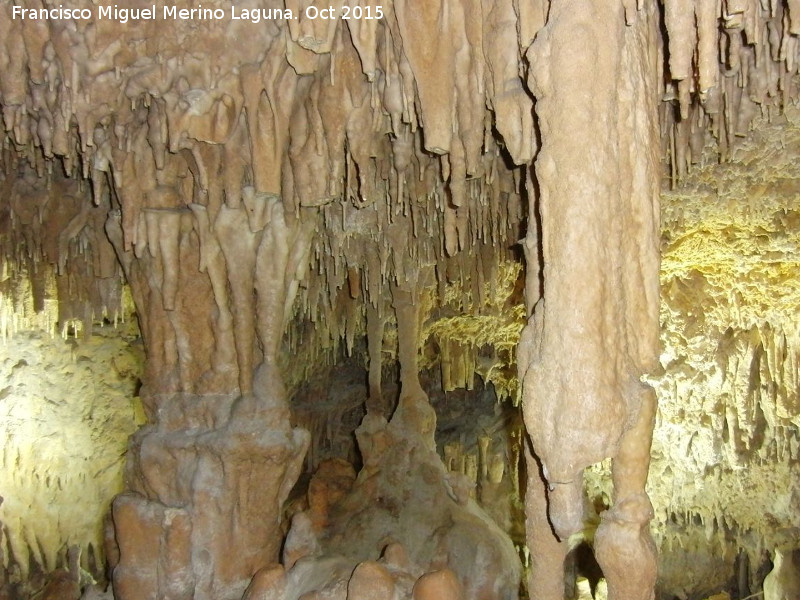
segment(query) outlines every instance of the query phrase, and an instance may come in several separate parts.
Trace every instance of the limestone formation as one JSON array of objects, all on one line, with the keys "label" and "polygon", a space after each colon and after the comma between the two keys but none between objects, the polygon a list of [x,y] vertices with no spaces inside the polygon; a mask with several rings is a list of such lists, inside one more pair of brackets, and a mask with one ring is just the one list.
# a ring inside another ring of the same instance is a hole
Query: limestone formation
[{"label": "limestone formation", "polygon": [[[667,258],[685,253],[691,262],[669,266],[666,312],[691,299],[680,335],[696,350],[682,373],[681,357],[659,351],[660,190],[689,181],[691,167],[735,158],[753,123],[790,118],[798,95],[800,8],[796,0],[462,0],[318,3],[304,0],[113,5],[81,0],[65,4],[0,1],[0,102],[4,119],[0,158],[0,337],[4,343],[33,329],[64,335],[71,358],[95,339],[95,326],[126,316],[125,293],[132,297],[146,355],[139,393],[146,423],[129,441],[123,491],[113,503],[114,540],[108,544],[115,598],[342,598],[376,595],[515,599],[520,568],[511,540],[474,503],[480,497],[508,522],[524,486],[531,598],[562,598],[564,560],[575,538],[591,538],[612,598],[650,600],[655,594],[657,560],[649,523],[690,522],[695,516],[651,502],[646,486],[657,407],[660,369],[687,387],[701,346],[696,337],[719,341],[715,400],[707,417],[725,436],[683,440],[683,456],[711,447],[708,489],[724,489],[731,479],[714,465],[742,467],[754,455],[784,464],[785,478],[794,482],[798,441],[796,323],[761,304],[759,285],[721,279],[705,265],[694,230],[664,244]],[[291,405],[296,391],[345,357],[365,363],[367,387],[358,438],[361,471],[321,460],[321,427]],[[475,388],[476,375],[522,408],[526,429],[507,432],[509,457],[492,458],[492,439],[467,452],[463,440],[436,455],[437,418],[423,371],[437,368],[444,392]],[[48,572],[65,566],[66,547],[99,541],[102,521],[95,513],[93,535],[42,534],[9,518],[17,500],[3,488],[4,567],[22,586],[31,563]],[[747,208],[765,233],[794,228],[794,212]],[[701,318],[703,290],[717,299],[724,284],[739,315],[723,327],[718,305]],[[696,502],[705,531],[735,530],[718,511]],[[786,545],[773,524],[760,530],[756,555]],[[21,397],[19,362],[7,361],[12,384],[0,390],[0,400]],[[319,468],[307,494],[291,493],[306,464]],[[686,222],[709,226],[716,204],[688,211]],[[766,277],[776,284],[797,279],[786,260]],[[773,512],[778,523],[793,519],[794,491]],[[759,247],[770,260],[793,249],[785,242]],[[657,460],[674,451],[667,432],[655,442]],[[2,457],[22,477],[21,453]],[[682,415],[699,419],[689,401]],[[736,231],[711,227],[720,238]]]},{"label": "limestone formation", "polygon": [[[4,532],[2,541],[4,566],[18,565],[20,584],[29,580],[38,571],[46,573],[67,565],[67,546],[74,546],[82,551],[82,568],[99,577],[105,557],[103,518],[114,495],[123,490],[122,464],[128,438],[142,423],[141,405],[135,396],[138,377],[142,369],[141,349],[132,343],[135,338],[135,326],[128,321],[116,329],[111,325],[96,328],[90,339],[78,344],[74,333],[65,339],[40,331],[18,332],[4,344],[0,353],[0,378],[4,383],[0,389],[2,422],[0,429],[3,462],[0,474],[3,501],[0,505]],[[45,279],[47,295],[55,293],[55,273],[51,270]]]},{"label": "limestone formation", "polygon": [[782,600],[796,597],[800,592],[800,573],[798,570],[798,566],[797,552],[792,549],[787,551],[780,549],[776,549],[773,558],[773,569],[764,581],[764,596],[765,600]]},{"label": "limestone formation", "polygon": [[[517,596],[521,572],[518,559],[510,541],[472,500],[460,474],[448,473],[434,446],[435,414],[421,385],[417,365],[420,302],[410,287],[397,285],[392,288],[394,310],[398,324],[401,389],[397,408],[389,421],[374,412],[368,412],[356,434],[364,466],[356,479],[351,467],[342,460],[323,462],[308,486],[308,509],[294,516],[284,549],[284,562],[289,580],[298,582],[286,589],[285,600],[311,593],[334,595],[346,582],[348,599],[392,597],[395,588],[413,584],[413,598],[485,598],[489,600],[504,600]],[[342,575],[343,565],[350,564],[348,580]],[[376,562],[382,553],[388,570]],[[477,564],[483,565],[479,572],[472,568]]]},{"label": "limestone formation", "polygon": [[451,571],[445,569],[424,574],[415,584],[413,590],[413,596],[414,600],[432,600],[436,598],[440,598],[444,600],[458,600],[464,597],[463,592],[457,578]]},{"label": "limestone formation", "polygon": [[278,600],[284,596],[286,585],[285,571],[282,565],[272,565],[263,568],[258,571],[253,578],[244,595],[242,600]]},{"label": "limestone formation", "polygon": [[[625,513],[600,524],[611,544],[596,547],[607,579],[620,598],[651,598],[656,576],[655,552],[648,528],[650,511],[629,511],[625,508],[634,496],[649,506],[645,491],[655,401],[639,379],[654,368],[658,353],[658,312],[657,167],[654,92],[655,53],[652,49],[656,13],[644,9],[626,24],[621,5],[615,15],[599,2],[567,2],[551,7],[551,19],[530,47],[531,80],[542,122],[543,145],[534,165],[541,192],[539,207],[542,232],[543,292],[521,337],[518,355],[525,421],[538,462],[529,461],[528,515],[542,508],[540,484],[534,481],[540,470],[546,484],[548,519],[529,520],[534,558],[545,543],[556,553],[562,545],[535,539],[555,534],[562,543],[583,529],[583,469],[610,456],[614,458],[614,504],[610,513]],[[574,31],[599,52],[591,57],[562,42],[562,32]],[[559,599],[561,574],[556,569],[552,586],[537,597]],[[583,133],[581,137],[551,135],[552,130],[570,125]],[[619,592],[633,569],[641,578]],[[621,521],[634,523],[635,536],[622,529]],[[586,163],[569,160],[585,151]],[[540,277],[530,265],[527,277]],[[601,236],[613,242],[597,246]]]},{"label": "limestone formation", "polygon": [[353,573],[349,582],[347,596],[348,600],[354,600],[378,598],[393,598],[395,594],[395,585],[390,573],[384,566],[376,562],[363,562],[357,566]]},{"label": "limestone formation", "polygon": [[[698,165],[678,190],[662,195],[662,372],[651,378],[659,399],[648,488],[655,508],[656,540],[660,547],[660,577],[665,587],[676,590],[687,585],[679,581],[692,580],[697,594],[711,595],[726,585],[725,580],[737,579],[743,596],[759,591],[768,552],[792,544],[792,530],[798,526],[796,503],[798,482],[794,456],[798,448],[792,410],[796,355],[794,310],[796,291],[794,240],[795,195],[787,186],[796,167],[792,158],[797,141],[795,108],[788,108],[784,118],[771,124],[759,117],[756,129],[738,145],[731,163]],[[700,485],[687,473],[700,470],[707,472]],[[713,561],[702,558],[707,547],[714,546]]]}]

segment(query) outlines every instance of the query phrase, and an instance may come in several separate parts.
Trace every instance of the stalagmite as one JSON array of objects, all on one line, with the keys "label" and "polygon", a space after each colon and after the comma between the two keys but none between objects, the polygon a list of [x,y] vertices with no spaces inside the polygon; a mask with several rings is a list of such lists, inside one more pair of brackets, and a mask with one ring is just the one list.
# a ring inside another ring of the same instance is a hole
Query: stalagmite
[{"label": "stalagmite", "polygon": [[383,565],[375,562],[363,562],[357,566],[347,586],[347,600],[368,600],[374,598],[391,598],[395,596],[395,585],[390,573]]},{"label": "stalagmite", "polygon": [[447,600],[460,600],[465,597],[463,590],[454,573],[448,569],[438,571],[427,573],[416,582],[413,589],[413,600],[432,600],[436,599]]},{"label": "stalagmite", "polygon": [[774,553],[774,568],[766,578],[763,586],[764,600],[782,600],[796,597],[800,592],[800,574],[798,574],[798,551],[794,549],[787,550],[777,548]]},{"label": "stalagmite", "polygon": [[383,318],[380,308],[367,304],[367,335],[369,362],[368,382],[369,390],[368,403],[367,407],[369,411],[383,412],[383,407],[381,387],[382,369],[382,357],[384,326]]},{"label": "stalagmite", "polygon": [[530,553],[530,574],[528,582],[530,597],[534,600],[561,600],[564,596],[565,585],[564,578],[564,563],[568,550],[568,540],[559,540],[554,534],[548,516],[547,483],[540,470],[536,459],[525,444],[525,453],[527,476],[525,499],[526,511],[526,531],[527,547]]},{"label": "stalagmite", "polygon": [[623,436],[619,450],[613,460],[614,503],[611,509],[601,515],[601,523],[595,535],[595,551],[598,562],[603,569],[611,598],[651,598],[657,570],[656,548],[649,529],[654,510],[645,490],[650,459],[650,450],[656,406],[654,393],[649,389],[641,398],[641,404],[633,425]]}]

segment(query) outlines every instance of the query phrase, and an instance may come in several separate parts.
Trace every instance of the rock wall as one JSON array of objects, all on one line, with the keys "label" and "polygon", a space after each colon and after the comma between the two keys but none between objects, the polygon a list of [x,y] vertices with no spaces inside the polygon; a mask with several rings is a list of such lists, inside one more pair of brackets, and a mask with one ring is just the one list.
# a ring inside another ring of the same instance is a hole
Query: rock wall
[{"label": "rock wall", "polygon": [[[678,550],[690,522],[703,532],[699,543],[710,546],[732,566],[739,551],[747,552],[749,566],[742,575],[747,593],[759,591],[762,581],[757,572],[776,548],[786,551],[796,548],[797,503],[800,498],[800,475],[795,464],[800,445],[797,401],[796,282],[797,273],[795,167],[792,156],[798,143],[796,108],[771,123],[758,118],[756,131],[744,138],[728,164],[698,166],[679,190],[664,196],[663,347],[661,361],[665,371],[659,382],[660,416],[654,440],[654,463],[651,475],[666,485],[659,520],[667,523],[662,545]],[[686,475],[691,470],[705,473],[702,488]],[[704,572],[696,573],[698,582],[707,578]]]},{"label": "rock wall", "polygon": [[2,366],[2,469],[0,521],[3,525],[3,591],[23,598],[45,585],[42,576],[58,567],[66,567],[68,549],[81,556],[83,568],[102,580],[106,552],[103,519],[112,496],[123,488],[122,469],[128,436],[144,421],[137,395],[143,357],[132,316],[132,302],[123,287],[122,274],[112,246],[101,230],[109,205],[93,206],[86,198],[86,187],[76,180],[40,178],[13,153],[5,152],[6,170],[0,179],[0,331]]},{"label": "rock wall", "polygon": [[0,437],[3,441],[0,482],[3,561],[0,593],[12,598],[28,598],[45,587],[46,575],[57,568],[68,568],[67,550],[78,551],[83,571],[102,582],[106,579],[107,516],[112,497],[123,490],[123,469],[128,438],[143,422],[135,397],[143,357],[141,347],[131,344],[137,340],[135,329],[121,323],[120,328],[96,326],[94,335],[79,346],[73,335],[65,339],[39,330],[21,330],[3,344],[0,377],[4,384],[0,392]]}]

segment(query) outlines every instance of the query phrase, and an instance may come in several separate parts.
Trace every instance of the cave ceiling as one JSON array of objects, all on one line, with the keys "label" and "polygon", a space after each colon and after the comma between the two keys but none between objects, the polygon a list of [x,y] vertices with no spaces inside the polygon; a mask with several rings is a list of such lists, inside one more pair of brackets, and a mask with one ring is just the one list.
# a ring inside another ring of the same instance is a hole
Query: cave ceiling
[{"label": "cave ceiling", "polygon": [[[121,13],[98,13],[98,5],[78,1],[68,8],[89,10],[93,19],[19,18],[41,4],[4,2],[1,94],[4,123],[4,171],[3,268],[6,274],[32,260],[50,262],[63,272],[69,262],[92,261],[74,269],[108,278],[117,267],[102,230],[110,207],[120,248],[132,262],[146,254],[159,261],[158,227],[191,232],[201,270],[220,252],[208,239],[221,207],[246,206],[249,228],[259,232],[280,198],[293,251],[287,285],[295,302],[287,302],[285,319],[312,323],[290,336],[297,341],[312,334],[317,348],[350,347],[357,331],[363,332],[367,304],[385,315],[387,281],[416,279],[418,270],[438,284],[439,304],[453,281],[478,301],[473,310],[480,312],[486,284],[493,285],[501,262],[520,258],[519,247],[536,181],[528,167],[538,147],[528,48],[548,17],[548,1],[455,3],[444,11],[403,2],[381,7],[383,19],[311,20],[306,15],[307,2],[288,2],[269,9],[290,10],[298,19],[232,19],[221,2],[203,4],[208,11],[224,10],[224,18],[178,18],[158,12],[153,19],[132,18],[145,5],[131,4],[127,22]],[[677,183],[711,140],[724,160],[755,116],[777,114],[796,89],[797,51],[792,3],[753,1],[665,2],[659,51],[660,125],[666,179]],[[77,292],[92,307],[64,306],[62,317],[83,319],[119,304],[109,289]],[[167,296],[174,294],[175,265],[167,269]],[[261,13],[261,3],[245,2],[236,8]],[[635,18],[637,7],[624,2],[627,19]],[[178,10],[198,8],[188,3],[176,3]],[[182,214],[177,220],[164,215],[172,210]],[[85,205],[89,195],[97,209]]]}]

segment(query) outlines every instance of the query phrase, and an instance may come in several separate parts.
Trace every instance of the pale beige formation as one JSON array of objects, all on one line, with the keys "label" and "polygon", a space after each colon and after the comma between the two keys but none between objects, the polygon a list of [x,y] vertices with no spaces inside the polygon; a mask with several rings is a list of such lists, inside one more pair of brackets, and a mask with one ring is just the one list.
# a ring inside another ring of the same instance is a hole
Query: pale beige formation
[{"label": "pale beige formation", "polygon": [[[703,286],[717,280],[678,265],[666,277],[665,311],[685,310],[686,320],[673,328],[659,311],[659,261],[696,242],[693,231],[660,247],[659,190],[677,186],[703,159],[731,159],[754,121],[787,115],[798,96],[800,8],[795,0],[402,0],[319,4],[310,0],[211,0],[170,5],[109,7],[87,0],[57,7],[30,0],[0,2],[0,103],[3,115],[0,167],[0,336],[4,341],[34,326],[91,345],[97,323],[123,313],[123,280],[134,303],[146,358],[139,393],[146,423],[130,440],[123,491],[113,503],[114,533],[105,537],[116,599],[360,599],[369,595],[514,600],[524,560],[529,570],[525,591],[532,597],[557,599],[564,593],[564,562],[577,541],[591,543],[613,600],[650,600],[656,592],[656,551],[649,520],[679,522],[661,502],[654,510],[646,490],[654,422],[672,418],[655,401],[667,397],[661,369],[683,390],[710,377],[689,378],[659,345],[659,324],[699,353],[703,335],[733,350],[691,364],[719,364],[709,421],[724,429],[725,463],[741,468],[752,448],[771,461],[798,454],[796,372],[792,320],[752,319],[755,284],[729,295],[742,315],[728,328],[701,329]],[[437,425],[457,391],[479,392],[476,375],[500,397],[521,405],[524,418],[478,422],[437,452]],[[62,534],[42,546],[4,512],[4,572],[31,561],[48,571],[65,564]],[[363,398],[321,382],[334,363],[363,366]],[[673,438],[687,455],[719,442],[706,428],[703,437],[656,435],[656,459],[668,462]],[[364,411],[345,429],[343,408],[321,417],[306,404],[337,395]],[[766,232],[792,229],[793,215],[775,213],[761,224]],[[769,513],[780,529],[796,500],[791,495]],[[686,485],[675,498],[692,529]],[[523,543],[521,497],[526,487],[527,544]],[[787,546],[775,535],[761,535],[769,550]],[[693,398],[681,413],[689,422],[699,415]],[[669,232],[682,231],[668,199]],[[709,479],[708,489],[726,490],[723,476]],[[4,511],[18,502],[0,487]],[[66,8],[85,11],[87,18],[63,17]]]},{"label": "pale beige formation", "polygon": [[[4,528],[2,564],[10,583],[19,584],[26,595],[38,591],[44,585],[37,569],[47,572],[66,566],[68,549],[75,548],[81,558],[80,568],[94,572],[106,560],[105,519],[111,499],[124,488],[122,469],[128,437],[143,423],[143,416],[135,394],[137,379],[142,369],[141,349],[129,345],[135,337],[135,327],[121,323],[117,329],[110,325],[96,331],[89,340],[79,345],[74,336],[64,338],[41,331],[19,331],[3,344],[0,362],[0,436],[2,447],[0,522]],[[48,288],[55,283],[52,271],[46,278]]]},{"label": "pale beige formation", "polygon": [[796,551],[776,549],[773,558],[774,568],[765,579],[763,587],[765,600],[786,600],[797,597],[800,592],[800,566]]},{"label": "pale beige formation", "polygon": [[[719,165],[709,159],[697,166],[680,187],[662,196],[663,217],[662,268],[662,374],[653,379],[659,404],[648,488],[655,504],[659,546],[675,566],[662,559],[662,580],[673,589],[685,587],[680,578],[702,582],[700,592],[711,595],[731,576],[745,580],[751,594],[759,590],[762,565],[776,548],[792,548],[799,523],[800,474],[796,460],[800,453],[796,400],[798,352],[796,311],[798,291],[796,160],[798,114],[792,107],[779,119],[757,119],[754,131],[737,146],[730,163]],[[716,548],[712,560],[702,558],[708,546]],[[700,482],[692,473],[701,470],[708,474]]]},{"label": "pale beige formation", "polygon": [[[536,458],[528,461],[528,515],[543,507],[541,485],[547,485],[547,518],[529,516],[533,562],[541,561],[538,552],[565,553],[565,540],[584,529],[583,469],[610,456],[614,458],[614,503],[602,520],[595,549],[613,597],[651,599],[656,576],[655,550],[648,528],[652,510],[645,492],[655,397],[639,379],[655,367],[658,354],[658,163],[655,115],[655,13],[650,6],[626,22],[622,5],[610,12],[604,3],[580,1],[551,6],[551,22],[540,32],[528,53],[532,68],[530,76],[542,129],[542,148],[535,163],[542,237],[542,296],[535,305],[518,350],[518,366],[523,388],[523,411]],[[533,597],[559,599],[561,575],[555,568],[552,585]],[[565,43],[567,30],[597,51],[591,55],[581,52],[581,46]],[[535,263],[528,265],[527,277],[539,279]],[[577,134],[557,137],[553,131],[569,128]],[[555,535],[561,542],[541,540]]]}]

